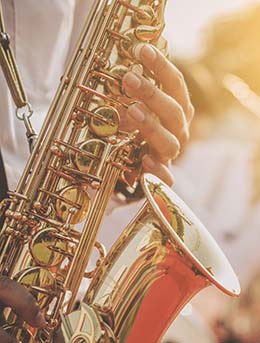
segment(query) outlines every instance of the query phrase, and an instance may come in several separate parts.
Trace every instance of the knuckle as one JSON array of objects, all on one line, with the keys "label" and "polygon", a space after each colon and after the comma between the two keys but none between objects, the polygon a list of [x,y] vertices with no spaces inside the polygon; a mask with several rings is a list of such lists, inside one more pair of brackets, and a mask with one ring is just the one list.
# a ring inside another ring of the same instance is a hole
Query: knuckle
[{"label": "knuckle", "polygon": [[187,116],[188,121],[190,122],[193,118],[195,114],[195,110],[194,106],[190,103],[188,107]]},{"label": "knuckle", "polygon": [[148,115],[146,115],[146,118],[144,122],[144,129],[147,135],[149,135],[150,139],[154,139],[155,138],[157,139],[159,128],[160,123],[159,122],[156,116],[151,113]]},{"label": "knuckle", "polygon": [[185,83],[183,74],[177,69],[176,68],[175,81],[175,87],[178,89],[183,88]]},{"label": "knuckle", "polygon": [[155,121],[154,120],[154,125],[149,125],[149,129],[147,126],[147,130],[146,132],[148,136],[149,134],[150,140],[151,140],[155,138],[157,138],[158,133],[158,129]]},{"label": "knuckle", "polygon": [[160,162],[166,165],[169,161],[174,159],[178,156],[180,149],[180,143],[176,136],[172,135],[172,138],[170,142],[167,143],[169,144],[165,144],[165,148],[162,152],[161,150],[160,158]]},{"label": "knuckle", "polygon": [[172,158],[172,156],[164,154],[165,155],[161,155],[159,158],[160,163],[165,164],[163,165],[167,165]]},{"label": "knuckle", "polygon": [[167,162],[169,162],[169,160],[174,159],[178,156],[180,149],[180,145],[179,143],[177,144],[170,149],[167,157]]},{"label": "knuckle", "polygon": [[155,88],[157,87],[150,82],[146,80],[143,83],[142,89],[142,93],[141,95],[142,99],[147,101],[153,98],[157,89]]},{"label": "knuckle", "polygon": [[161,156],[161,161],[163,164],[167,164],[170,160],[175,159],[179,153],[180,147],[180,145],[178,141],[176,140],[177,141],[173,144],[168,145],[167,149],[165,150]]},{"label": "knuckle", "polygon": [[35,310],[36,312],[38,311],[36,303],[36,300],[33,295],[29,292],[28,291],[25,299],[25,301],[27,305],[30,309],[31,310]]},{"label": "knuckle", "polygon": [[162,55],[158,53],[157,54],[157,58],[155,64],[155,68],[154,68],[155,73],[160,73],[164,71],[165,71],[166,68],[169,64],[168,60]]},{"label": "knuckle", "polygon": [[185,117],[184,112],[182,106],[178,103],[176,103],[174,110],[178,124],[179,124],[179,127],[183,127],[183,126],[185,122]]},{"label": "knuckle", "polygon": [[186,144],[188,141],[190,137],[190,135],[189,130],[185,128],[181,133],[179,139],[182,145]]}]

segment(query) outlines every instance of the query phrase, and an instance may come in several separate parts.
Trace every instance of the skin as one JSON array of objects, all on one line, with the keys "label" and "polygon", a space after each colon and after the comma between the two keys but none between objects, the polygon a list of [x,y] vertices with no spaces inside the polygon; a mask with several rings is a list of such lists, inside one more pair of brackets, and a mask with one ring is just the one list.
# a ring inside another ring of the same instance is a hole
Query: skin
[{"label": "skin", "polygon": [[[21,318],[34,327],[45,327],[45,321],[42,315],[34,297],[26,290],[26,288],[18,284],[14,281],[4,276],[0,276],[0,305],[2,309],[5,307],[11,307]],[[17,342],[14,338],[9,336],[0,328],[0,342],[11,343],[15,343]]]},{"label": "skin", "polygon": [[[134,68],[130,72],[126,73],[123,79],[123,86],[125,91],[128,96],[135,98],[138,102],[129,106],[126,113],[126,119],[127,125],[140,130],[143,137],[148,143],[150,147],[149,155],[145,155],[143,159],[143,164],[144,170],[155,174],[169,185],[173,185],[173,178],[167,166],[168,161],[175,159],[178,155],[181,147],[188,140],[189,134],[189,125],[192,119],[194,112],[182,74],[173,64],[169,62],[159,50],[147,44],[138,44],[134,50],[136,60],[140,61],[142,65],[153,72],[156,77],[158,82],[162,85],[162,89],[158,89],[155,85],[142,76],[142,70]],[[5,277],[0,277],[0,307],[9,306],[24,320],[32,326],[39,327],[45,326],[45,321],[34,298],[24,287]],[[0,342],[11,343],[17,342],[14,338],[7,335],[4,331],[0,329]],[[57,337],[54,342],[59,343],[63,341],[62,339]]]},{"label": "skin", "polygon": [[130,105],[127,111],[127,116],[128,120],[133,127],[139,129],[144,139],[149,143],[150,149],[150,154],[143,157],[143,164],[144,170],[154,174],[171,186],[173,183],[173,178],[167,166],[168,161],[175,159],[178,156],[181,146],[186,143],[189,137],[189,126],[194,114],[194,109],[191,103],[188,91],[182,74],[159,50],[150,45],[141,43],[136,46],[134,52],[136,59],[142,63],[145,67],[153,72],[158,82],[162,85],[162,89],[157,88],[154,84],[135,71],[131,71],[126,74],[123,79],[123,84],[126,94],[136,99],[138,103]]}]

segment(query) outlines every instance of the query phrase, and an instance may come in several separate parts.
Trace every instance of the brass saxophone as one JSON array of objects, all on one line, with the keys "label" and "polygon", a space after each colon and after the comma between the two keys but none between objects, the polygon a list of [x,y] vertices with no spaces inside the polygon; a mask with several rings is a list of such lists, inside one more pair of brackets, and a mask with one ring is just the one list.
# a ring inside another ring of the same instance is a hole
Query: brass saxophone
[{"label": "brass saxophone", "polygon": [[[52,343],[60,326],[66,343],[111,343],[158,342],[169,324],[195,293],[212,283],[228,294],[235,295],[239,293],[239,284],[233,271],[223,254],[201,223],[180,199],[160,180],[149,174],[143,176],[141,181],[147,200],[137,216],[123,233],[105,258],[102,245],[95,240],[109,200],[118,180],[133,186],[140,178],[140,161],[142,153],[142,145],[138,132],[129,133],[121,130],[119,109],[128,105],[122,101],[121,79],[133,63],[132,49],[138,41],[158,44],[164,25],[163,17],[166,0],[95,0],[73,57],[63,77],[36,144],[15,192],[10,192],[5,222],[0,239],[0,271],[28,288],[36,298],[46,318],[47,326],[42,329],[35,329],[24,323],[10,310],[5,312],[6,323],[3,328],[22,343]],[[93,278],[79,310],[72,311],[83,279],[89,277]],[[86,272],[94,246],[101,254],[94,272]],[[83,221],[84,225],[82,232],[77,225]],[[147,77],[152,78],[147,70]]]}]

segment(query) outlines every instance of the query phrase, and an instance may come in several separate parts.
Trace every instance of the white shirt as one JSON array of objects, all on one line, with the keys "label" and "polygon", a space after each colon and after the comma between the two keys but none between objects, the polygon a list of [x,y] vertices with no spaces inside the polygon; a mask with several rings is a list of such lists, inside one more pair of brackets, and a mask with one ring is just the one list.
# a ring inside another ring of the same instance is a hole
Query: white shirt
[{"label": "white shirt", "polygon": [[[39,132],[64,70],[68,59],[73,49],[93,1],[89,0],[64,0],[60,1],[44,0],[40,2],[33,0],[2,0],[3,9],[7,32],[11,35],[11,42],[24,85],[30,102],[35,112],[32,117],[32,123],[35,130]],[[4,77],[0,69],[0,104],[1,126],[0,144],[6,168],[6,172],[10,189],[15,189],[22,171],[29,156],[29,152],[23,124],[15,118],[15,108]]]},{"label": "white shirt", "polygon": [[259,270],[260,252],[259,246],[260,242],[259,227],[260,229],[260,203],[253,204],[252,199],[253,190],[252,163],[255,147],[253,143],[242,141],[232,141],[217,139],[193,143],[189,146],[182,159],[173,167],[173,171],[176,181],[175,190],[193,209],[214,237],[227,256],[239,277],[242,286],[246,286],[254,274]]}]

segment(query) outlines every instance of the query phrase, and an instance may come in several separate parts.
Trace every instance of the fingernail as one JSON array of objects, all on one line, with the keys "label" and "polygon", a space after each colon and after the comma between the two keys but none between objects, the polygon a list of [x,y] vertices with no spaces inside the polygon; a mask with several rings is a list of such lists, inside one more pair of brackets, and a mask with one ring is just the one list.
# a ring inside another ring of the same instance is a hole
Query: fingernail
[{"label": "fingernail", "polygon": [[132,72],[128,72],[124,77],[124,81],[128,87],[136,89],[140,88],[142,82],[141,81],[136,74]]},{"label": "fingernail", "polygon": [[143,162],[144,167],[148,169],[153,170],[155,168],[156,164],[154,160],[148,155],[144,155],[142,160]]},{"label": "fingernail", "polygon": [[42,313],[40,312],[39,311],[36,317],[35,316],[35,321],[36,325],[40,327],[44,327],[46,325],[46,321]]},{"label": "fingernail", "polygon": [[133,66],[132,64],[131,71],[132,71],[136,74],[142,75],[143,73],[143,68],[141,64],[134,64]]},{"label": "fingernail", "polygon": [[135,120],[139,122],[140,122],[144,121],[145,117],[145,115],[141,109],[136,105],[133,105],[129,106],[128,110],[128,114]]},{"label": "fingernail", "polygon": [[152,46],[148,44],[141,43],[137,45],[134,50],[134,54],[137,60],[148,60],[149,62],[153,62],[156,58],[156,52]]}]

